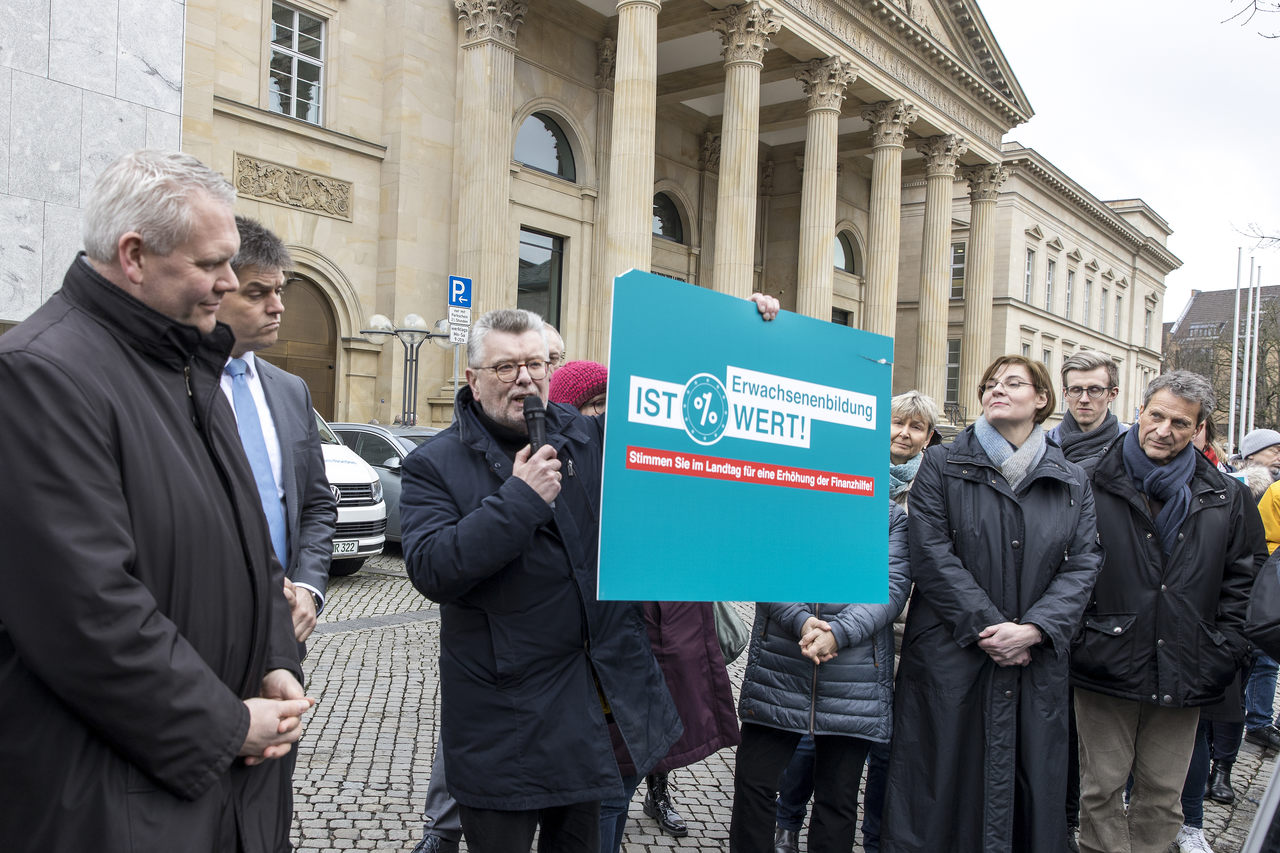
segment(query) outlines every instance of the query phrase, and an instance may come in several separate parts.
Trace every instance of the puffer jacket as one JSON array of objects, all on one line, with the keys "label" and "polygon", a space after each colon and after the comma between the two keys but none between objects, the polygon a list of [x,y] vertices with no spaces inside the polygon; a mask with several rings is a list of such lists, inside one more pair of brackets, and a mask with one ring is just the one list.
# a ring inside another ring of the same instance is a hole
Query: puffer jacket
[{"label": "puffer jacket", "polygon": [[[743,721],[796,732],[854,736],[885,743],[891,736],[893,681],[893,620],[905,603],[911,587],[907,537],[907,515],[891,501],[888,552],[889,604],[757,604],[738,714]],[[801,654],[799,642],[804,624],[811,616],[830,622],[837,644],[837,656],[819,666]]]},{"label": "puffer jacket", "polygon": [[1099,460],[1092,475],[1099,538],[1107,556],[1084,614],[1084,628],[1070,656],[1073,685],[1111,696],[1172,707],[1201,706],[1215,702],[1230,683],[1249,648],[1243,632],[1249,596],[1258,565],[1265,561],[1266,553],[1256,509],[1246,490],[1234,486],[1199,453],[1191,483],[1191,506],[1172,553],[1165,556],[1151,512],[1122,463],[1123,442],[1115,442]]}]

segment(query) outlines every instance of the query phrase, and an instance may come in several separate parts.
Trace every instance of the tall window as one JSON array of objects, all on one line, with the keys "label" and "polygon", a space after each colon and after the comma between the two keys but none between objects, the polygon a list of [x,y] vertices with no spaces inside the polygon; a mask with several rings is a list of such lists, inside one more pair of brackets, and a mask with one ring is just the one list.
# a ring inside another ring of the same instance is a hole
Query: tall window
[{"label": "tall window", "polygon": [[279,2],[272,3],[270,32],[271,52],[268,86],[270,110],[315,124],[321,123],[322,82],[325,21]]},{"label": "tall window", "polygon": [[1042,361],[1052,376],[1053,371],[1052,364],[1053,354],[1053,350],[1047,348],[1042,350]]},{"label": "tall window", "polygon": [[1025,358],[1031,358],[1031,344],[1028,342],[1023,342],[1021,345],[1021,355]]},{"label": "tall window", "polygon": [[952,338],[947,340],[947,354],[945,404],[957,404],[959,400],[961,338]]},{"label": "tall window", "polygon": [[1088,328],[1091,324],[1093,293],[1093,281],[1090,279],[1086,279],[1084,292],[1082,324]]},{"label": "tall window", "polygon": [[951,244],[951,298],[963,298],[966,269],[966,244],[961,242]]},{"label": "tall window", "polygon": [[1034,260],[1035,254],[1034,250],[1026,249],[1026,257],[1024,281],[1024,302],[1030,304],[1032,297],[1032,286],[1034,267]]},{"label": "tall window", "polygon": [[1119,294],[1117,294],[1114,301],[1114,312],[1113,335],[1119,339],[1121,336],[1121,325],[1122,303],[1123,297]]},{"label": "tall window", "polygon": [[522,124],[517,135],[514,151],[514,159],[525,165],[572,182],[576,180],[576,168],[571,146],[565,133],[558,123],[549,114],[538,112],[529,116]]},{"label": "tall window", "polygon": [[832,322],[837,325],[846,326],[850,325],[851,316],[849,311],[834,307],[832,309]]},{"label": "tall window", "polygon": [[1151,332],[1153,317],[1153,311],[1150,307],[1145,310],[1144,322],[1143,341],[1144,346],[1151,347]]},{"label": "tall window", "polygon": [[520,233],[517,307],[535,312],[545,320],[556,326],[560,325],[560,309],[564,248],[564,238],[522,228]]},{"label": "tall window", "polygon": [[1107,312],[1109,301],[1109,289],[1104,286],[1101,290],[1101,298],[1099,314],[1099,323],[1098,330],[1105,333],[1107,321]]},{"label": "tall window", "polygon": [[685,243],[681,218],[677,207],[671,197],[664,193],[658,193],[654,195],[653,206],[653,233],[657,236],[678,243]]},{"label": "tall window", "polygon": [[1065,300],[1065,318],[1070,321],[1073,311],[1073,303],[1075,274],[1075,270],[1068,270],[1066,279]]},{"label": "tall window", "polygon": [[1046,273],[1045,300],[1045,310],[1052,312],[1053,308],[1053,294],[1056,271],[1056,261],[1050,258],[1047,262]]}]

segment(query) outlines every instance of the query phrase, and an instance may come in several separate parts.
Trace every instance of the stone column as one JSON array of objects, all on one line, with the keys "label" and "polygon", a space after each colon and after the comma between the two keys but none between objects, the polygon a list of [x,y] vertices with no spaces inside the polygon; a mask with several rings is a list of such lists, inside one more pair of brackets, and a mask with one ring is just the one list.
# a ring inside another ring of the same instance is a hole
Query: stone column
[{"label": "stone column", "polygon": [[965,308],[962,343],[958,402],[965,410],[965,419],[972,422],[979,414],[979,397],[977,389],[983,371],[993,356],[991,349],[992,302],[995,268],[995,208],[1001,186],[1008,176],[1007,167],[997,164],[989,164],[965,170],[964,175],[969,182],[971,211],[966,281],[964,299]]},{"label": "stone column", "polygon": [[723,36],[726,82],[721,133],[721,152],[716,215],[713,284],[715,290],[745,298],[751,292],[754,275],[754,239],[756,215],[759,125],[760,75],[769,37],[781,28],[772,11],[754,2],[729,7],[713,17],[713,28]]},{"label": "stone column", "polygon": [[918,118],[918,110],[905,102],[898,100],[869,105],[862,110],[861,117],[871,123],[873,159],[866,268],[866,297],[863,328],[889,337],[894,335],[896,325],[898,260],[899,254],[901,189],[901,160],[907,128]]},{"label": "stone column", "polygon": [[656,65],[658,0],[619,0],[617,7],[619,15],[614,76],[614,90],[606,214],[607,252],[603,280],[596,285],[610,290],[614,277],[633,268],[648,272],[651,268],[653,195],[656,119]]},{"label": "stone column", "polygon": [[926,160],[926,191],[921,259],[921,272],[917,337],[917,363],[914,387],[929,396],[941,405],[945,398],[946,380],[946,346],[951,277],[949,252],[951,239],[952,201],[957,158],[967,151],[967,143],[956,135],[930,137],[915,147]]},{"label": "stone column", "polygon": [[852,64],[835,56],[810,62],[795,74],[804,87],[808,100],[807,123],[802,190],[797,288],[797,312],[817,319],[831,320],[837,182],[838,121],[846,87],[856,78]]},{"label": "stone column", "polygon": [[454,0],[465,27],[461,61],[462,91],[461,127],[459,136],[467,153],[460,163],[458,272],[473,279],[473,316],[477,318],[488,310],[516,304],[515,268],[508,268],[508,193],[516,34],[528,6],[520,0]]},{"label": "stone column", "polygon": [[587,307],[585,314],[586,324],[579,334],[586,345],[582,351],[588,359],[604,362],[608,360],[608,331],[610,323],[612,289],[604,284],[611,281],[604,272],[609,261],[608,242],[608,219],[605,207],[610,196],[609,177],[612,160],[611,152],[614,91],[614,74],[616,59],[616,40],[605,36],[597,46],[597,114],[596,137],[599,141],[596,154],[596,167],[599,178],[599,202],[594,209],[596,217],[592,248],[591,277],[582,297]]}]

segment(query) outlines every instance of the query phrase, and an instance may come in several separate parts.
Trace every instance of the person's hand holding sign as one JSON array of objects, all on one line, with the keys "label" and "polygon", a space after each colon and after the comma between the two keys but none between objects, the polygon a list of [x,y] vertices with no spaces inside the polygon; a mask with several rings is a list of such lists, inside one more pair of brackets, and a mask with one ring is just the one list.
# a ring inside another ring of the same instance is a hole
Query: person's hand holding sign
[{"label": "person's hand holding sign", "polygon": [[780,302],[773,296],[757,292],[752,294],[748,299],[755,303],[762,318],[766,321],[770,321],[776,318],[780,310]]}]

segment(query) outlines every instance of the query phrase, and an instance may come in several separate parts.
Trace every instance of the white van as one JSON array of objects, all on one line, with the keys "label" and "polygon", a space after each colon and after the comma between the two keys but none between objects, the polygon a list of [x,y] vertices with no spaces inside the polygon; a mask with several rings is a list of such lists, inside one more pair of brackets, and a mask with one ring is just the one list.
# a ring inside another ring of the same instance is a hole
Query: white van
[{"label": "white van", "polygon": [[380,554],[384,548],[387,517],[381,481],[372,467],[341,442],[317,412],[317,425],[321,439],[327,477],[337,503],[337,522],[330,569],[330,576],[347,576],[358,570],[369,556]]}]

